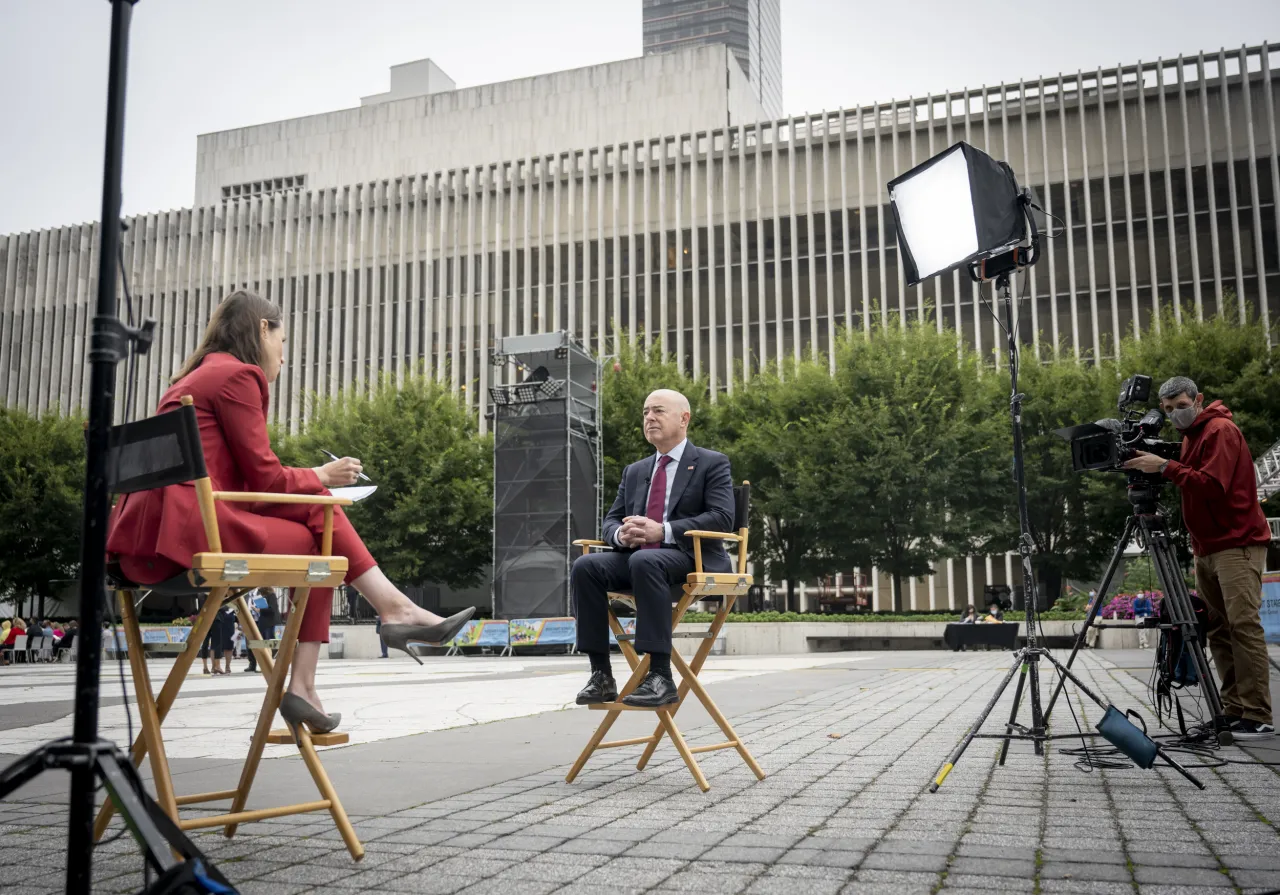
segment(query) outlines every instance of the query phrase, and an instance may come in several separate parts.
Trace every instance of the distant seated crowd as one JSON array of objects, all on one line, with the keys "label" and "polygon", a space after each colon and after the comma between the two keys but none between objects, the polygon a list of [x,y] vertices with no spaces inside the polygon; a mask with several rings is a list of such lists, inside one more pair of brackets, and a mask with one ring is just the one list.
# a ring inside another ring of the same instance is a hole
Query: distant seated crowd
[{"label": "distant seated crowd", "polygon": [[78,631],[78,624],[74,619],[66,623],[57,621],[33,619],[29,622],[20,617],[0,621],[0,665],[8,665],[18,660],[31,661],[41,657],[51,660],[57,658],[62,650],[71,648]]},{"label": "distant seated crowd", "polygon": [[963,624],[998,623],[1003,623],[1003,610],[998,602],[989,603],[987,614],[979,617],[973,604],[968,605],[960,621]]}]

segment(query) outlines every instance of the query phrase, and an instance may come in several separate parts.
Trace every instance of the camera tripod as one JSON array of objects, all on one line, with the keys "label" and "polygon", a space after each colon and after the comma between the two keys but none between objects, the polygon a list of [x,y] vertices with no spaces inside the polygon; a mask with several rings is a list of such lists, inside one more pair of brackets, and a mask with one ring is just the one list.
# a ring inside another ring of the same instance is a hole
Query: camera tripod
[{"label": "camera tripod", "polygon": [[[1085,641],[1087,631],[1095,622],[1126,548],[1137,534],[1145,545],[1164,594],[1168,622],[1159,626],[1164,630],[1176,630],[1181,634],[1184,648],[1189,655],[1212,716],[1211,723],[1218,742],[1224,746],[1233,742],[1225,718],[1218,686],[1208,664],[1190,595],[1180,571],[1158,502],[1163,481],[1147,474],[1130,474],[1128,495],[1134,509],[1127,521],[1099,587],[1093,604],[1078,634],[1065,667],[1070,668]],[[1052,696],[1044,713],[1047,720],[1062,689],[1061,681]]]},{"label": "camera tripod", "polygon": [[[1010,273],[1033,262],[1039,252],[1023,255],[1017,250],[1009,255],[987,261],[977,268],[971,267],[971,275],[978,280],[988,279],[988,269],[1002,300],[1011,383],[1010,407],[1012,422],[1014,479],[1017,491],[1020,531],[1018,544],[1024,589],[1026,645],[1015,653],[1012,665],[977,719],[943,763],[930,785],[930,792],[936,792],[972,742],[978,738],[1003,740],[999,758],[1001,766],[1005,763],[1010,742],[1014,740],[1031,740],[1036,755],[1043,755],[1045,742],[1052,739],[1079,738],[1080,734],[1050,735],[1047,730],[1047,714],[1041,706],[1040,661],[1046,661],[1060,676],[1059,690],[1068,680],[1109,715],[1119,715],[1119,725],[1131,728],[1126,737],[1148,739],[1134,726],[1038,642],[1038,598],[1032,561],[1034,542],[1030,529],[1021,426],[1023,395],[1018,392],[1018,338],[1013,317],[1013,301],[1010,284]],[[1010,715],[1003,734],[985,734],[980,731],[1015,675],[1019,675]],[[1147,742],[1148,748],[1202,790],[1205,785],[1177,763],[1159,744]],[[1024,690],[1028,692],[1031,714],[1030,726],[1017,722]]]}]

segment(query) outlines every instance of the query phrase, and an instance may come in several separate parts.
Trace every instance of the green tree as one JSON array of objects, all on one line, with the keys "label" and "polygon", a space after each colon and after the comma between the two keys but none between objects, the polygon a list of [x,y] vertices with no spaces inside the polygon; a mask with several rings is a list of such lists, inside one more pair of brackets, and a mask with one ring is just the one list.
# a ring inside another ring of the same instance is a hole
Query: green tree
[{"label": "green tree", "polygon": [[839,402],[839,390],[824,361],[807,360],[787,364],[784,376],[769,370],[720,398],[711,414],[711,426],[717,435],[715,447],[730,455],[735,481],[749,480],[752,487],[751,539],[753,560],[771,581],[787,581],[786,608],[794,609],[796,584],[838,571],[841,562],[826,546],[825,532],[841,525],[847,513],[825,497],[832,408]]},{"label": "green tree", "polygon": [[[1153,378],[1152,407],[1158,400],[1156,391],[1166,379],[1178,375],[1189,376],[1205,395],[1206,404],[1219,398],[1231,409],[1234,422],[1240,427],[1255,457],[1280,439],[1280,343],[1268,348],[1266,328],[1253,316],[1245,324],[1218,315],[1199,322],[1184,313],[1181,325],[1174,320],[1171,310],[1165,310],[1157,333],[1154,321],[1138,338],[1131,334],[1121,345],[1120,376],[1125,377],[1141,372]],[[1174,427],[1167,425],[1163,436],[1172,440],[1180,438]]]},{"label": "green tree", "polygon": [[64,417],[54,408],[38,419],[19,408],[0,408],[0,594],[21,600],[39,596],[41,603],[36,612],[43,615],[43,598],[52,593],[50,581],[78,576],[80,541],[83,517],[82,502],[85,446],[82,419],[79,415]]},{"label": "green tree", "polygon": [[[1050,607],[1059,598],[1065,576],[1091,576],[1109,555],[1130,511],[1123,476],[1111,472],[1073,472],[1069,445],[1054,430],[1114,415],[1118,383],[1113,366],[1077,362],[1065,352],[1055,358],[1043,344],[1038,360],[1031,346],[1023,346],[1018,389],[1024,394],[1022,424],[1029,518],[1036,551],[1033,561],[1039,591]],[[990,414],[1002,420],[1001,451],[1006,469],[1011,468],[1012,446],[1008,406],[1010,397],[1008,371],[1001,370],[982,377]],[[1011,476],[1003,476],[999,488],[986,497],[1006,508],[1003,541],[1011,548],[1017,546],[1018,526],[1016,495]]]},{"label": "green tree", "polygon": [[[603,502],[606,508],[613,502],[625,466],[650,454],[654,449],[643,439],[642,412],[645,399],[654,390],[666,388],[678,390],[689,399],[691,411],[690,437],[696,442],[701,431],[709,431],[707,410],[709,406],[706,380],[688,378],[673,359],[664,359],[657,342],[646,351],[638,339],[620,331],[615,338],[619,351],[614,359],[606,360],[601,393],[603,474]],[[724,448],[708,441],[707,446],[717,450]]]},{"label": "green tree", "polygon": [[313,400],[310,417],[302,434],[282,439],[277,452],[287,465],[315,466],[327,461],[321,449],[362,459],[366,473],[380,487],[377,493],[346,512],[388,577],[404,586],[435,582],[458,588],[477,585],[491,553],[492,511],[492,440],[479,435],[473,414],[448,389],[426,376],[414,375],[398,386],[386,375],[368,392],[346,391],[327,401]]},{"label": "green tree", "polygon": [[938,331],[932,319],[902,325],[894,316],[869,334],[846,333],[837,341],[835,380],[842,397],[824,423],[825,447],[818,460],[821,465],[826,518],[840,514],[843,524],[824,527],[821,548],[840,559],[842,567],[877,565],[894,579],[894,610],[902,611],[905,579],[931,574],[936,560],[982,550],[999,527],[1000,510],[984,499],[1007,474],[1007,456],[996,437],[996,423],[977,398],[979,364],[973,351],[958,349],[955,332]]}]

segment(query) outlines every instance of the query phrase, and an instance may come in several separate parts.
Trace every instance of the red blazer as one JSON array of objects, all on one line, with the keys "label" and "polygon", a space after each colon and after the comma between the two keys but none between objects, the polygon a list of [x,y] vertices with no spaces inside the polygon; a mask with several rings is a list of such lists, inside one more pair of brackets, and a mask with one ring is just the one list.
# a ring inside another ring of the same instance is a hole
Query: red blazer
[{"label": "red blazer", "polygon": [[[228,353],[209,354],[198,368],[168,389],[159,402],[157,413],[176,409],[185,394],[193,398],[207,470],[214,490],[315,494],[328,494],[314,470],[284,467],[270,447],[266,424],[269,394],[265,373],[256,365],[243,363]],[[140,583],[155,583],[190,567],[193,554],[210,549],[200,519],[194,483],[185,483],[123,496],[113,510],[109,521],[107,553],[120,560],[128,577]],[[268,537],[260,517],[250,510],[255,504],[215,504],[223,550],[227,552],[263,552]]]}]

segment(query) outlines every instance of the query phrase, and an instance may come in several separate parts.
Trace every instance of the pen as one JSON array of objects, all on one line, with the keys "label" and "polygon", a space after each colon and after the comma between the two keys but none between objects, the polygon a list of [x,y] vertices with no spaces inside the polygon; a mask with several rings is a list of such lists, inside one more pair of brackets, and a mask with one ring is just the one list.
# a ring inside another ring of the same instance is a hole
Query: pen
[{"label": "pen", "polygon": [[[331,460],[336,461],[342,458],[325,449],[320,449],[322,453],[329,457]],[[362,472],[358,472],[357,477],[366,481],[372,481],[369,477]]]}]

